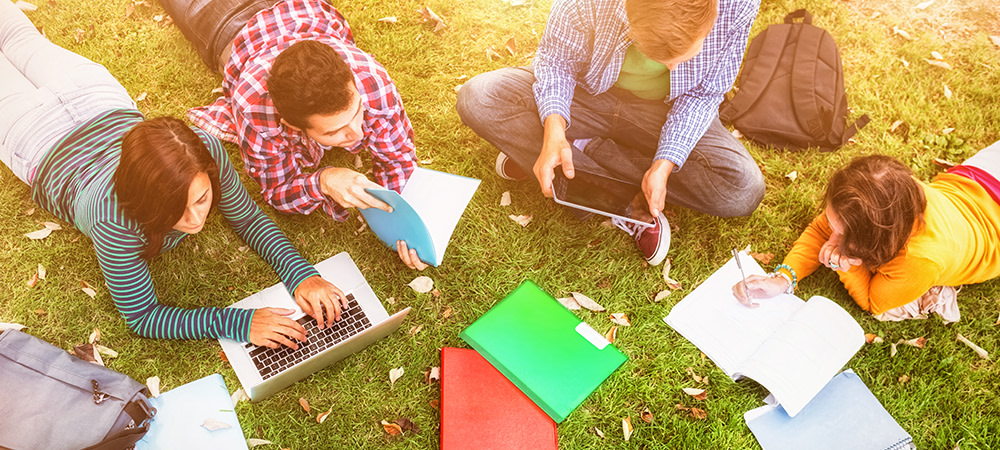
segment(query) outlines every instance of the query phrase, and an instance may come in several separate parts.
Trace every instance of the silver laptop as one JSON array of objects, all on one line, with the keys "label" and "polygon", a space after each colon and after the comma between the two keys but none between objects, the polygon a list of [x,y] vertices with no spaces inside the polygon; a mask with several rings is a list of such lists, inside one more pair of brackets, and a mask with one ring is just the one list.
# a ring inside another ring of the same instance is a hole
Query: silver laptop
[{"label": "silver laptop", "polygon": [[298,350],[282,347],[275,349],[224,339],[219,341],[244,390],[254,403],[366,347],[396,330],[410,311],[409,307],[390,316],[364,278],[360,271],[345,251],[314,265],[323,278],[339,287],[348,297],[349,307],[341,313],[341,321],[336,321],[333,326],[320,330],[311,316],[305,315],[281,283],[274,285],[233,304],[230,308],[246,308],[277,307],[297,310],[290,318],[302,324],[307,330],[307,341],[299,344]]}]

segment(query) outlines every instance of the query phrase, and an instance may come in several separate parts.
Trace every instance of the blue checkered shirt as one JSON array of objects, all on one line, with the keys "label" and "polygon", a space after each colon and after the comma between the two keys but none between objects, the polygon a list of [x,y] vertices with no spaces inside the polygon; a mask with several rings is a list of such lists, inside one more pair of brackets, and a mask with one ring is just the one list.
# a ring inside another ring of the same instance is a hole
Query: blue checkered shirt
[{"label": "blue checkered shirt", "polygon": [[[534,94],[541,120],[552,114],[560,114],[570,124],[570,107],[575,87],[579,85],[593,95],[605,92],[616,82],[628,48],[633,42],[629,35],[629,27],[623,0],[555,0],[533,63],[535,75]],[[705,40],[703,50],[691,60],[681,63],[670,74],[670,96],[663,101],[673,103],[661,132],[655,160],[666,159],[675,163],[679,169],[716,116],[724,94],[730,90],[737,75],[746,47],[750,30],[759,10],[760,0],[719,0],[719,13],[715,24]]]}]

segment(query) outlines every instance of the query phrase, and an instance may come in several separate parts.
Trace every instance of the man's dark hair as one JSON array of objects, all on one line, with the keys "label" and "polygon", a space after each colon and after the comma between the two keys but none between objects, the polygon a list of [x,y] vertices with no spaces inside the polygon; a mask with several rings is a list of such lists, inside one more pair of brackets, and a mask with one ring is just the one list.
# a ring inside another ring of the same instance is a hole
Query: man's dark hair
[{"label": "man's dark hair", "polygon": [[353,81],[353,75],[349,67],[342,58],[332,47],[314,40],[306,40],[294,44],[281,52],[275,59],[268,76],[268,92],[279,115],[289,124],[301,129],[309,129],[309,117],[317,114],[330,115],[343,111],[349,107],[349,102],[352,98],[348,83]]}]

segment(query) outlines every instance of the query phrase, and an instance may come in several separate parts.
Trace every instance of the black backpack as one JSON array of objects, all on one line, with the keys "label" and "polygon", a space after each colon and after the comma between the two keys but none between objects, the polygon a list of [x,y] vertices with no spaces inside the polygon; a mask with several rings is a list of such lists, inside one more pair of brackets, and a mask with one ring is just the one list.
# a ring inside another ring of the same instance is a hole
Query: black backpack
[{"label": "black backpack", "polygon": [[[868,123],[869,117],[865,114],[850,126],[846,126],[848,110],[840,54],[832,36],[824,29],[811,25],[812,17],[806,10],[800,9],[787,15],[782,24],[771,25],[752,39],[746,54],[735,95],[720,106],[720,118],[723,123],[731,124],[746,137],[763,145],[792,149],[816,147],[823,151],[833,151],[843,145],[860,129]],[[795,18],[803,18],[802,23],[794,23]]]}]

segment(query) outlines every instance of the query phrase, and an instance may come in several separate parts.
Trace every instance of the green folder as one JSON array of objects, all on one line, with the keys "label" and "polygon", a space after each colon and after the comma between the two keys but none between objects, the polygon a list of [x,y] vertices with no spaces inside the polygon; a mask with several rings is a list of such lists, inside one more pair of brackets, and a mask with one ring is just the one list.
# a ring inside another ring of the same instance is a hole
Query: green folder
[{"label": "green folder", "polygon": [[627,357],[596,331],[531,281],[525,281],[510,294],[463,331],[460,336],[532,400],[556,422],[561,422],[593,392],[606,378],[626,361]]}]

